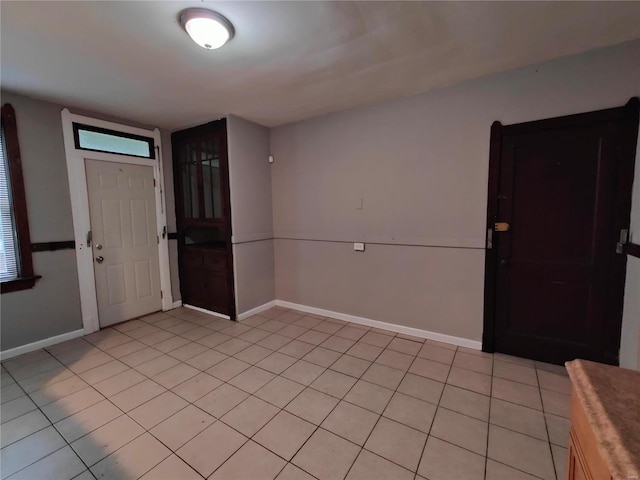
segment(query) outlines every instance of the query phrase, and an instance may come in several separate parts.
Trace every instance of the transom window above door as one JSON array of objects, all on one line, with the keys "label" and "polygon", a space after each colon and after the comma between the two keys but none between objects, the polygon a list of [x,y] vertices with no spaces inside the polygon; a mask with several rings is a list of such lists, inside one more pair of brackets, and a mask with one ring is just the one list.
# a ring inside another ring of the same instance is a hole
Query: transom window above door
[{"label": "transom window above door", "polygon": [[75,147],[78,149],[118,154],[132,156],[155,159],[155,147],[153,138],[136,135],[89,125],[80,124],[73,122],[73,128]]}]

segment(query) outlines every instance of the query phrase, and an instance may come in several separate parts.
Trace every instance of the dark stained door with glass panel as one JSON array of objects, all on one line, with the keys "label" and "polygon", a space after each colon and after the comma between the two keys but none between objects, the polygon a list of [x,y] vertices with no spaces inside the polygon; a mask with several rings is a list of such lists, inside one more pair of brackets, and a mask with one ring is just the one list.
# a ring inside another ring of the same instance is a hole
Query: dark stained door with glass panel
[{"label": "dark stained door with glass panel", "polygon": [[178,233],[178,248],[182,299],[184,304],[195,306],[234,317],[234,307],[231,247],[231,235],[226,132],[226,120],[219,120],[205,125],[177,132],[172,135],[172,145],[174,157],[174,177],[176,193],[176,210]]}]

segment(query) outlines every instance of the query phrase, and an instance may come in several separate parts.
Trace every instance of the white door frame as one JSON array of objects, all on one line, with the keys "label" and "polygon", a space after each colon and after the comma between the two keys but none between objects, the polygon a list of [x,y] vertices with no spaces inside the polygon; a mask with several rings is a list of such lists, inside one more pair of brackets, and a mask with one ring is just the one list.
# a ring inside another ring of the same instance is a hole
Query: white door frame
[{"label": "white door frame", "polygon": [[[160,130],[147,130],[73,114],[66,107],[61,114],[72,210],[82,317],[85,335],[100,329],[92,246],[87,244],[87,234],[91,229],[88,192],[86,178],[85,159],[149,166],[153,168],[156,198],[156,230],[159,240],[158,248],[163,311],[173,308],[170,279],[168,247],[168,241],[164,193],[164,185]],[[73,131],[73,122],[153,138],[156,148],[156,159],[151,159],[125,155],[76,149]]]}]

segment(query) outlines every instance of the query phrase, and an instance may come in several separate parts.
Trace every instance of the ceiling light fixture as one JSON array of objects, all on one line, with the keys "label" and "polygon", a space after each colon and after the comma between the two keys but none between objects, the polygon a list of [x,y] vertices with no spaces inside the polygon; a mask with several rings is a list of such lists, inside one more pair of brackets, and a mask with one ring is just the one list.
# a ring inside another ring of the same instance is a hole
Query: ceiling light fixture
[{"label": "ceiling light fixture", "polygon": [[179,15],[180,24],[192,39],[192,40],[205,49],[216,49],[221,47],[231,39],[235,33],[233,25],[223,16],[216,12],[210,10],[199,8],[190,8],[182,11]]}]

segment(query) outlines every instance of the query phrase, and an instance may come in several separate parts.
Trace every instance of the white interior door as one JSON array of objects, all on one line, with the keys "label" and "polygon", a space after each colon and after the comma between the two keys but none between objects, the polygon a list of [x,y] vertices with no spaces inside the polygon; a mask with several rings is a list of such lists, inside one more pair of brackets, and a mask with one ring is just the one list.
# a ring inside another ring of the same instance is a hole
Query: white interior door
[{"label": "white interior door", "polygon": [[158,248],[158,241],[156,233],[156,212],[153,167],[85,159],[92,235],[92,242],[96,288],[100,326],[106,326],[160,310],[162,305]]}]

